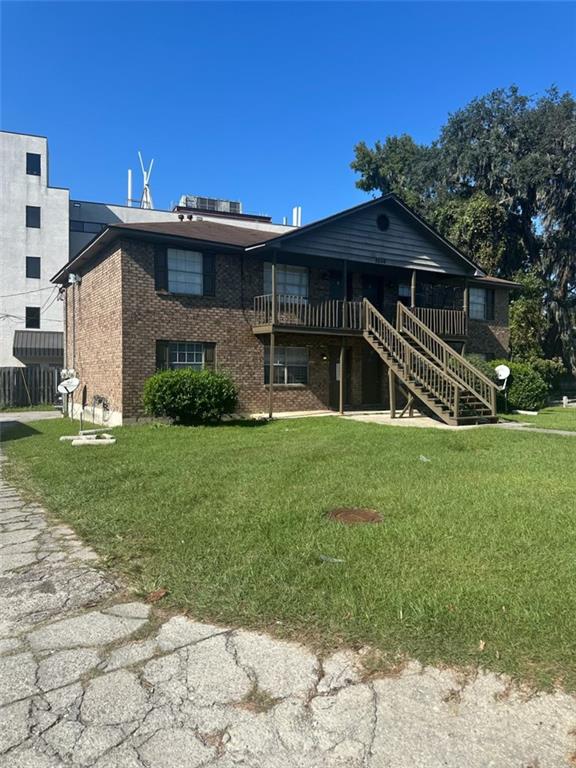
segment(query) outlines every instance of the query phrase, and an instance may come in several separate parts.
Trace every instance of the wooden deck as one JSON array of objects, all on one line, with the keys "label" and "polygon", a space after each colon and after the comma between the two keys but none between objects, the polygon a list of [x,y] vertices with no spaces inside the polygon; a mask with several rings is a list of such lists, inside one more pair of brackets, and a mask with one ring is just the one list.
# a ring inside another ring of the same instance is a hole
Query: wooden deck
[{"label": "wooden deck", "polygon": [[[253,329],[255,334],[271,333],[272,331],[335,335],[359,335],[364,331],[363,301],[328,300],[316,303],[312,303],[298,296],[278,295],[274,303],[271,294],[254,297]],[[445,339],[465,340],[468,334],[468,314],[462,310],[415,307],[410,311],[435,334]]]},{"label": "wooden deck", "polygon": [[278,295],[274,304],[272,300],[272,294],[255,297],[253,327],[254,333],[269,333],[273,331],[285,331],[301,333],[336,335],[361,335],[363,330],[363,302],[352,301],[330,300],[313,304],[298,296]]}]

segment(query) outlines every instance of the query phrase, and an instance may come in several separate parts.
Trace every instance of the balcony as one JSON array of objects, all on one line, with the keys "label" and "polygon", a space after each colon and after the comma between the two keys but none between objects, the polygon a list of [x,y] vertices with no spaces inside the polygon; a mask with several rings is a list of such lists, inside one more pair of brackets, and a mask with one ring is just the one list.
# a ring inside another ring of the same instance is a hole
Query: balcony
[{"label": "balcony", "polygon": [[312,304],[302,297],[289,295],[278,295],[273,306],[272,294],[254,297],[254,312],[253,329],[255,333],[265,333],[274,330],[285,330],[303,333],[320,333],[342,335],[362,333],[363,327],[362,301],[329,300]]},{"label": "balcony", "polygon": [[443,338],[460,339],[465,339],[468,334],[468,318],[467,314],[464,310],[448,309],[441,309],[422,307],[411,307],[411,311],[419,319],[432,331],[437,335]]},{"label": "balcony", "polygon": [[[273,298],[271,294],[254,297],[253,333],[269,333],[273,330],[307,333],[317,333],[341,335],[354,335],[362,333],[364,328],[363,307],[362,301],[328,300],[316,303],[311,303],[299,296],[285,295],[277,295],[273,309]],[[432,331],[442,338],[455,339],[466,339],[468,332],[468,322],[467,313],[463,310],[413,307],[412,312]]]}]

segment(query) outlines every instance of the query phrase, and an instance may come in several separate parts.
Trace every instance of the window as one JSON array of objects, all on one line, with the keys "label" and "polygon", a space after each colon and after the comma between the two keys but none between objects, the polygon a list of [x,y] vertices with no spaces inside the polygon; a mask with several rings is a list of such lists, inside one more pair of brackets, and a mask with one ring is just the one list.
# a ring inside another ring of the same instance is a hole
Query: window
[{"label": "window", "polygon": [[[281,385],[303,385],[308,383],[308,349],[304,347],[275,347],[274,352],[274,383]],[[265,347],[264,380],[265,384],[269,384],[270,346]]]},{"label": "window", "polygon": [[[308,298],[309,271],[307,267],[303,267],[281,264],[276,266],[276,291],[278,295],[285,295],[296,296],[304,299]],[[264,294],[272,294],[272,264],[267,262],[264,265]]]},{"label": "window", "polygon": [[40,307],[25,307],[25,322],[26,328],[35,329],[40,329]]},{"label": "window", "polygon": [[471,319],[489,321],[494,319],[494,289],[478,288],[471,287],[469,293],[469,314]]},{"label": "window", "polygon": [[81,232],[88,233],[97,234],[104,230],[107,225],[103,223],[95,222],[86,222],[78,220],[70,220],[69,229],[74,232]]},{"label": "window", "polygon": [[161,370],[170,369],[191,368],[198,371],[208,368],[214,368],[215,356],[215,344],[204,342],[158,341],[156,350],[157,356],[157,368]]},{"label": "window", "polygon": [[26,206],[26,227],[33,228],[40,228],[41,224],[41,211],[40,207],[34,206]]},{"label": "window", "polygon": [[184,368],[191,368],[195,370],[202,370],[204,366],[204,346],[200,343],[188,343],[174,342],[169,344],[169,367],[173,369]]},{"label": "window", "polygon": [[41,265],[39,257],[26,257],[26,277],[28,278],[39,279],[41,276]]},{"label": "window", "polygon": [[34,153],[26,153],[26,173],[30,175],[41,176],[41,155]]},{"label": "window", "polygon": [[168,290],[173,293],[199,295],[203,295],[203,258],[202,253],[192,251],[176,249],[167,249],[167,256],[168,284]]}]

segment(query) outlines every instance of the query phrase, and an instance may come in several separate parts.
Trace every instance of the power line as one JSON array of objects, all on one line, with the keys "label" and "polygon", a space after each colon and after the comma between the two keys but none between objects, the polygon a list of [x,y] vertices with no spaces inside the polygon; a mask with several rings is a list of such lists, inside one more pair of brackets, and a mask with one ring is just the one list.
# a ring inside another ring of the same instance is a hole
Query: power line
[{"label": "power line", "polygon": [[33,290],[17,293],[4,295],[0,296],[0,299],[30,294],[31,293],[37,293],[43,291],[49,290],[53,290],[58,286],[50,286],[46,287]]}]

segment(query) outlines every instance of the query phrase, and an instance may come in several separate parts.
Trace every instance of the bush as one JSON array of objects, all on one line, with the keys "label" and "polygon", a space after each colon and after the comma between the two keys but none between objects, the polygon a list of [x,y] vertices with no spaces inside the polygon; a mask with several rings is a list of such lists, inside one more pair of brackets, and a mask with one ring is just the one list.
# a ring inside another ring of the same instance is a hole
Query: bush
[{"label": "bush", "polygon": [[539,358],[534,358],[527,361],[541,376],[547,384],[549,391],[559,388],[561,376],[567,372],[563,362],[560,358],[547,359]]},{"label": "bush", "polygon": [[185,367],[184,369],[162,371],[152,376],[145,382],[143,396],[145,412],[149,415],[167,417],[184,424],[215,421],[219,420],[223,415],[233,413],[237,404],[237,393],[232,380],[226,375],[206,370],[198,372]]},{"label": "bush", "polygon": [[466,356],[467,360],[482,373],[492,381],[496,381],[494,366],[492,362],[486,360],[480,356],[475,354],[471,354]]},{"label": "bush", "polygon": [[469,355],[468,360],[490,379],[496,382],[495,367],[503,364],[509,367],[511,373],[506,385],[505,392],[498,392],[498,410],[504,410],[506,405],[506,393],[508,408],[523,410],[538,410],[545,405],[549,387],[541,374],[532,363],[503,360],[486,361],[475,355]]}]

